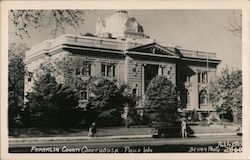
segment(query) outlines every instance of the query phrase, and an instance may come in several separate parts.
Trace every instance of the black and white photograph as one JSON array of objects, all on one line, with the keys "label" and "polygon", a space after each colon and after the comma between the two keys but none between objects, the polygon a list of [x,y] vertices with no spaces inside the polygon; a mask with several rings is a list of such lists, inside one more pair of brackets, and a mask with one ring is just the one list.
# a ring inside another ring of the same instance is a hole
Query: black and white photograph
[{"label": "black and white photograph", "polygon": [[[250,57],[243,53],[249,44],[249,36],[244,36],[244,20],[249,19],[243,7],[227,8],[158,8],[140,7],[138,2],[138,9],[126,7],[116,7],[110,2],[109,8],[92,7],[88,8],[42,8],[24,8],[8,7],[6,14],[7,36],[5,40],[7,45],[7,52],[2,52],[7,58],[5,62],[5,76],[0,78],[6,80],[6,92],[1,91],[5,98],[1,97],[1,117],[5,113],[5,124],[1,119],[1,130],[6,129],[6,143],[4,147],[7,155],[15,155],[17,160],[19,155],[53,155],[57,152],[59,157],[69,154],[76,155],[84,159],[85,155],[99,156],[108,155],[155,155],[164,153],[166,158],[169,153],[196,155],[203,155],[207,153],[228,154],[235,156],[243,153],[248,144],[243,142],[244,137],[248,133],[243,119],[248,115],[249,108],[243,97],[249,94],[249,90],[243,87],[245,82],[249,82],[249,66],[246,70],[244,66],[249,65],[249,60],[243,60]],[[3,106],[3,98],[6,102]]]}]

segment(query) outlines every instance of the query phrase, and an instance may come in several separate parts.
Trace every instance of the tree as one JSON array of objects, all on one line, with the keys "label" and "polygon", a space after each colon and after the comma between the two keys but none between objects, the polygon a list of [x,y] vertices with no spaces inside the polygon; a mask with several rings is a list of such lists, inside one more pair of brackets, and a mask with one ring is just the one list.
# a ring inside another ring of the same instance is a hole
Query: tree
[{"label": "tree", "polygon": [[235,36],[239,38],[242,38],[242,14],[238,14],[234,12],[236,11],[234,11],[233,10],[232,15],[228,20],[228,25],[230,26],[226,27],[226,31],[227,30],[233,34]]},{"label": "tree", "polygon": [[8,54],[9,56],[16,55],[22,59],[26,58],[25,57],[25,52],[29,50],[29,49],[26,44],[22,43],[19,44],[15,43],[10,43],[9,45],[9,49],[8,53],[9,52]]},{"label": "tree", "polygon": [[84,11],[80,10],[10,10],[9,14],[10,20],[10,24],[14,25],[16,29],[15,34],[20,37],[22,38],[26,36],[30,37],[29,29],[33,27],[35,29],[36,29],[50,25],[52,25],[52,27],[51,34],[55,36],[59,33],[63,33],[63,35],[66,31],[65,32],[66,27],[73,27],[74,29],[78,29],[80,24],[84,22],[83,14],[84,16]]},{"label": "tree", "polygon": [[125,127],[127,127],[128,128],[130,123],[129,122],[131,119],[134,123],[135,124],[140,122],[140,116],[136,108],[137,104],[141,98],[140,97],[136,95],[136,89],[134,93],[133,91],[127,84],[124,84],[120,86],[119,89],[120,90],[119,93],[122,94],[123,98],[124,108],[123,117],[125,121]]},{"label": "tree", "polygon": [[232,121],[236,123],[241,123],[242,113],[242,71],[238,70],[229,71],[228,69],[224,69],[221,73],[221,77],[220,75],[210,86],[210,92],[209,90],[210,95],[210,98],[213,104],[216,108],[218,112],[221,116]]},{"label": "tree", "polygon": [[[57,80],[66,85],[71,87],[71,88],[75,90],[77,96],[79,101],[79,107],[86,108],[87,103],[88,102],[83,100],[84,94],[88,95],[87,94],[89,91],[89,83],[90,85],[89,79],[91,76],[90,71],[91,73],[91,65],[87,62],[85,57],[77,56],[67,56],[62,59],[55,59],[54,62],[56,70],[54,71],[58,72],[57,76]],[[88,96],[84,97],[87,98],[87,97]]]},{"label": "tree", "polygon": [[33,126],[42,127],[66,127],[74,125],[78,123],[81,118],[80,111],[77,107],[78,105],[78,100],[75,93],[73,89],[67,86],[63,86],[62,84],[57,83],[55,78],[48,72],[44,72],[46,73],[40,75],[37,80],[34,80],[34,84],[33,91],[27,95],[28,102],[27,105],[28,109],[30,112],[31,121],[33,124]]},{"label": "tree", "polygon": [[24,44],[16,44],[12,43],[9,47],[9,51],[8,74],[8,107],[9,105],[8,111],[9,125],[10,127],[14,125],[15,125],[16,122],[20,122],[20,113],[23,108],[24,90],[24,82],[25,68],[23,60],[24,54],[27,49],[28,49],[26,45]]},{"label": "tree", "polygon": [[[62,82],[66,85],[68,85],[76,89],[80,89],[77,91],[80,91],[81,90],[82,82],[86,80],[83,80],[84,75],[82,75],[82,72],[84,72],[88,66],[86,65],[88,65],[85,57],[77,56],[67,56],[62,59],[57,59],[53,62],[55,65],[55,71],[60,73],[56,74],[59,75],[63,75],[64,82]],[[75,73],[78,72],[79,72],[79,74]],[[92,75],[87,75],[90,76]]]},{"label": "tree", "polygon": [[95,78],[92,82],[92,86],[90,90],[95,95],[88,101],[90,102],[88,106],[88,111],[94,112],[96,117],[97,125],[109,126],[120,125],[122,120],[121,115],[123,111],[124,105],[124,99],[120,89],[118,87],[115,81],[110,80],[105,78]]},{"label": "tree", "polygon": [[156,125],[160,125],[173,126],[177,118],[178,100],[178,96],[177,91],[173,83],[164,76],[158,76],[153,79],[152,79],[147,88],[146,93],[145,101],[144,103],[146,111],[146,115],[148,116],[151,123],[151,125],[155,126]]}]

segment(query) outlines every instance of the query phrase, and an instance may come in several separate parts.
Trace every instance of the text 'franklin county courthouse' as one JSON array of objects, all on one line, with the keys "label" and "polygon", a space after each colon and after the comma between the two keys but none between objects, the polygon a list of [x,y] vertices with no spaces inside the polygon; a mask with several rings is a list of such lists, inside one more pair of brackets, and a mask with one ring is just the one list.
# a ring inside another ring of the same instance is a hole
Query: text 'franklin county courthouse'
[{"label": "text 'franklin county courthouse'", "polygon": [[[123,10],[115,10],[113,14],[105,18],[98,18],[96,25],[96,33],[92,34],[88,33],[83,36],[78,36],[67,34],[61,36],[55,39],[46,41],[31,48],[26,54],[26,67],[29,72],[34,72],[44,60],[57,61],[68,56],[79,56],[84,57],[87,63],[86,67],[79,69],[75,69],[75,73],[72,77],[80,76],[84,78],[95,77],[101,77],[114,78],[122,83],[128,84],[132,90],[133,94],[143,97],[147,87],[151,79],[158,75],[165,75],[175,84],[180,93],[181,107],[179,111],[192,112],[195,108],[201,118],[207,117],[211,113],[216,112],[209,100],[208,92],[206,88],[209,82],[215,80],[217,67],[220,62],[216,57],[216,53],[212,53],[182,49],[179,47],[159,45],[155,40],[144,34],[143,28],[135,18],[129,15],[127,11]],[[32,91],[33,78],[26,75],[25,82],[25,93]],[[83,101],[88,99],[90,93],[85,93],[81,97]],[[63,76],[56,79],[63,84]]]}]

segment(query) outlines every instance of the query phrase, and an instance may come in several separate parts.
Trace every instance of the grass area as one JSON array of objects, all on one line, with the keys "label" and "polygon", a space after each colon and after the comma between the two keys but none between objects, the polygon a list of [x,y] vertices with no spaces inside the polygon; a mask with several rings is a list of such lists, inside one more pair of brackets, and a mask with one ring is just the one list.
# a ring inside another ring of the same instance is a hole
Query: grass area
[{"label": "grass area", "polygon": [[[25,129],[21,128],[15,128],[17,129],[12,129],[9,133],[10,138],[11,137],[19,138],[36,137],[53,137],[80,136],[87,136],[88,134],[88,130],[87,128],[71,129],[45,129],[29,128]],[[107,127],[105,128],[97,128],[97,136],[103,136],[124,135],[146,135],[150,134],[150,129],[152,128],[135,128],[115,127]],[[195,133],[199,134],[206,133],[232,133],[237,132],[238,126],[232,126],[216,125],[204,126],[196,125],[192,125],[191,128],[194,132]]]},{"label": "grass area", "polygon": [[[53,137],[80,136],[87,136],[88,134],[88,129],[84,128],[78,129],[45,129],[29,128],[25,129],[19,128],[15,128],[17,129],[13,129],[9,132],[9,136],[12,137],[18,138],[35,137]],[[150,134],[150,129],[152,128],[135,128],[115,127],[107,127],[105,128],[97,128],[97,136],[104,136],[123,135],[145,135]]]},{"label": "grass area", "polygon": [[230,126],[218,125],[202,126],[197,125],[195,126],[190,126],[191,128],[194,132],[195,133],[232,133],[237,132],[237,130],[239,126]]}]

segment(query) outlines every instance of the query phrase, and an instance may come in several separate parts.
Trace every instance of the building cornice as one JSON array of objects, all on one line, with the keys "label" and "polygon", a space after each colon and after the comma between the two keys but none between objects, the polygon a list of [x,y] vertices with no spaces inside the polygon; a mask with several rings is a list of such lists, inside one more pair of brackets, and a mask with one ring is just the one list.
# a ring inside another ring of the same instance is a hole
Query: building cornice
[{"label": "building cornice", "polygon": [[190,61],[194,62],[194,61],[198,62],[211,63],[213,63],[218,64],[222,61],[217,59],[212,59],[198,58],[185,57],[181,57],[180,59],[186,61]]},{"label": "building cornice", "polygon": [[178,59],[181,57],[175,56],[171,56],[167,55],[157,54],[150,53],[140,52],[129,51],[127,52],[125,53],[129,55],[134,55],[149,56],[153,57],[166,58],[174,59]]},{"label": "building cornice", "polygon": [[[87,50],[115,54],[121,54],[146,56],[158,58],[181,59],[179,60],[187,61],[209,63],[219,64],[222,61],[215,58],[216,54],[215,53],[201,52],[202,51],[197,52],[189,50],[180,50],[180,53],[185,53],[181,55],[168,55],[142,52],[129,50],[129,48],[135,48],[141,46],[146,46],[153,43],[140,42],[142,43],[137,43],[137,41],[122,40],[116,39],[110,39],[98,37],[81,36],[77,36],[66,34],[53,40],[48,40],[33,47],[26,54],[27,59],[26,62],[28,63],[33,60],[46,55],[47,54],[51,55],[56,54],[62,50],[67,49]],[[203,57],[207,55],[207,58]],[[162,48],[165,49],[165,47]]]}]

